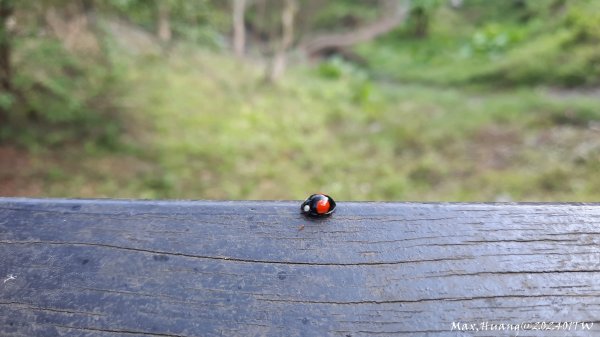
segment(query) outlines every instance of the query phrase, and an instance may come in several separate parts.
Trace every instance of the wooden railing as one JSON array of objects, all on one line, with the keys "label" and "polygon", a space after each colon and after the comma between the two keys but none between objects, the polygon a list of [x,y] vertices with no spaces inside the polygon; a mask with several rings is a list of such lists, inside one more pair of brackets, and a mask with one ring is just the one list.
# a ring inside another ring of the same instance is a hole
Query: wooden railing
[{"label": "wooden railing", "polygon": [[338,202],[337,210],[330,218],[315,220],[301,215],[298,202],[140,201],[28,199],[0,198],[0,336],[328,336],[600,336],[600,204],[491,204]]}]

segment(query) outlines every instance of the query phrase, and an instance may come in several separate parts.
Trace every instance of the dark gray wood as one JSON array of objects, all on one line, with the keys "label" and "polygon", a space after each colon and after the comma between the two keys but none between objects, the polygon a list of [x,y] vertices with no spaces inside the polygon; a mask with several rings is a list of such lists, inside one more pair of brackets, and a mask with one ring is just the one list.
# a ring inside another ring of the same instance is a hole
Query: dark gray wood
[{"label": "dark gray wood", "polygon": [[[600,336],[600,205],[582,204],[452,204],[339,202],[336,214],[325,220],[309,220],[300,214],[298,202],[254,202],[65,200],[0,198],[0,336],[114,336],[343,336]],[[590,331],[571,325],[571,331],[496,331],[463,332],[451,331],[453,322],[480,323],[565,322],[595,322]]]}]

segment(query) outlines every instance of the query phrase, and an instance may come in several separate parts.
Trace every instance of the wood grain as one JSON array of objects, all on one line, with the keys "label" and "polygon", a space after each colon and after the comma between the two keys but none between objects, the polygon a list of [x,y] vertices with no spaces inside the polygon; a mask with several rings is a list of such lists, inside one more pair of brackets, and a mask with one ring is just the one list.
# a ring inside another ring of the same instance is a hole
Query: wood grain
[{"label": "wood grain", "polygon": [[[67,200],[0,198],[0,336],[165,336],[170,337],[215,336],[600,336],[600,204],[515,204],[369,203],[339,202],[335,215],[325,220],[309,220],[299,213],[300,202],[254,202]],[[562,322],[595,322],[591,330],[547,331],[451,331],[453,322],[480,323]]]}]

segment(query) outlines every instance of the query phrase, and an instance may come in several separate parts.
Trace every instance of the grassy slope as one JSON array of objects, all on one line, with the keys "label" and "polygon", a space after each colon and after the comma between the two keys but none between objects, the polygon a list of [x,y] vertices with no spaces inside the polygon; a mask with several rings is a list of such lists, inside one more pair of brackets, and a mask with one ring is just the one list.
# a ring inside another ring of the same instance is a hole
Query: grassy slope
[{"label": "grassy slope", "polygon": [[322,77],[315,69],[294,68],[278,87],[261,84],[262,69],[254,64],[239,64],[227,55],[204,51],[180,49],[173,52],[168,60],[141,57],[132,61],[128,68],[131,91],[127,96],[128,112],[136,122],[130,128],[134,133],[129,140],[138,150],[115,154],[99,152],[93,148],[50,154],[31,154],[29,170],[22,171],[12,180],[37,184],[37,189],[18,189],[17,194],[35,194],[48,196],[259,199],[300,199],[315,191],[327,192],[342,200],[597,200],[600,196],[600,144],[596,121],[600,100],[586,95],[565,96],[543,89],[490,90],[372,82],[349,71],[342,71],[333,78]]},{"label": "grassy slope", "polygon": [[[106,152],[90,142],[50,151],[36,145],[28,153],[0,146],[0,195],[24,195],[82,197],[269,199],[299,199],[319,190],[343,200],[544,200],[597,201],[600,196],[600,100],[596,92],[567,91],[531,87],[531,83],[596,84],[596,73],[588,69],[597,49],[588,43],[568,50],[562,44],[570,35],[533,22],[525,26],[516,21],[504,21],[504,17],[478,18],[477,13],[461,16],[447,8],[439,12],[428,39],[410,39],[402,29],[377,42],[360,46],[356,51],[368,60],[371,78],[363,71],[336,59],[315,68],[293,67],[278,86],[262,84],[263,68],[249,61],[241,64],[228,55],[194,48],[177,48],[167,57],[153,55],[125,57],[125,74],[128,90],[123,93],[126,108],[121,114],[127,122],[126,146],[117,152]],[[135,35],[124,46],[140,39]]]}]

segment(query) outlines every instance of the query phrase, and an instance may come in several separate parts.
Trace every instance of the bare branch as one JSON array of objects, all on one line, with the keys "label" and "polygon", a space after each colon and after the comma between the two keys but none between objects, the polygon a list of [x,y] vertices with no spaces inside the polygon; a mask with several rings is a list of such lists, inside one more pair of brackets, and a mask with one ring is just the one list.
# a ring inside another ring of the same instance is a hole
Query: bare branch
[{"label": "bare branch", "polygon": [[237,58],[243,58],[245,47],[245,36],[244,15],[246,7],[246,0],[233,0],[233,22],[234,36],[233,41],[234,52]]},{"label": "bare branch", "polygon": [[368,25],[361,27],[356,30],[342,33],[325,34],[308,40],[301,44],[301,49],[305,51],[308,55],[315,55],[324,50],[329,49],[343,49],[359,43],[369,41],[392,30],[405,21],[410,7],[410,1],[387,0],[382,2],[382,12],[387,14],[380,19]]}]

